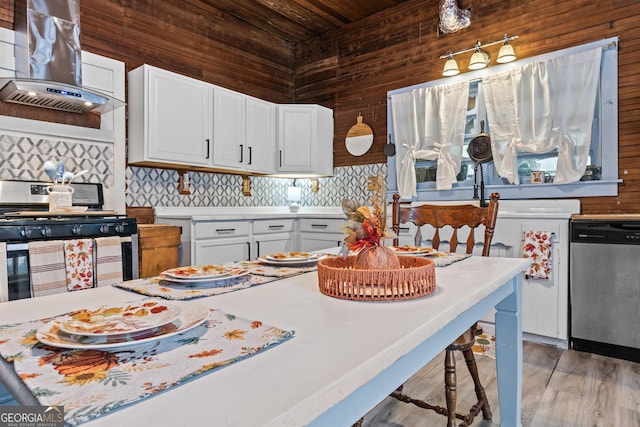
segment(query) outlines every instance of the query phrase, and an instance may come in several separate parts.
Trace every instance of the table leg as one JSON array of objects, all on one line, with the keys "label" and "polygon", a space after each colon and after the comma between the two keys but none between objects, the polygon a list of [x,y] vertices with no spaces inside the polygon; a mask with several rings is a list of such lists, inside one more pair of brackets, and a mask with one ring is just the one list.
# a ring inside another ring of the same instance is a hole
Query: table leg
[{"label": "table leg", "polygon": [[523,364],[522,325],[521,311],[522,299],[522,275],[517,275],[512,281],[514,291],[496,306],[496,360],[498,391],[500,410],[500,424],[506,426],[521,427],[522,368]]}]

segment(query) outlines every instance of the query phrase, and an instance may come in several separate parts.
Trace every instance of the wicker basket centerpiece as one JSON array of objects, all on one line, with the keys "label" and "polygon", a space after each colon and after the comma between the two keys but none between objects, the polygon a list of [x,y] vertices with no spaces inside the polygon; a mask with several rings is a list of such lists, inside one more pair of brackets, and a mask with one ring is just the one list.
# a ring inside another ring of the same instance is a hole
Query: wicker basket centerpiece
[{"label": "wicker basket centerpiece", "polygon": [[325,259],[318,261],[318,270],[319,288],[323,294],[338,298],[353,300],[376,301],[404,300],[422,297],[432,293],[436,290],[435,267],[434,261],[428,259],[410,256],[403,256],[399,257],[400,268],[388,269],[355,268],[357,256],[348,256],[344,258],[339,256]]},{"label": "wicker basket centerpiece", "polygon": [[[339,256],[322,260],[318,264],[319,287],[322,293],[339,298],[355,300],[398,300],[415,298],[431,294],[435,289],[435,265],[431,260],[414,257],[398,257],[394,251],[381,243],[384,238],[392,238],[396,236],[387,229],[385,207],[386,207],[384,179],[378,176],[376,186],[376,198],[372,199],[372,209],[366,206],[360,206],[352,200],[344,199],[341,206],[347,218],[342,230],[347,234]],[[348,255],[352,251],[358,255]]]}]

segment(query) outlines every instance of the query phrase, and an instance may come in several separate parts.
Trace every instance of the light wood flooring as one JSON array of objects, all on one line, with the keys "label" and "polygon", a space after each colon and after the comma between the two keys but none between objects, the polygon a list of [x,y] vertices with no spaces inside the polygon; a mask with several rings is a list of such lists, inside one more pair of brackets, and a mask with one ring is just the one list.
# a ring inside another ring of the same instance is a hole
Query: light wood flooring
[{"label": "light wood flooring", "polygon": [[[593,354],[557,348],[553,346],[525,342],[523,362],[522,427],[640,427],[640,364]],[[387,398],[364,417],[363,427],[421,427],[446,425],[446,417],[391,398]],[[405,392],[413,397],[423,399],[430,403],[444,406],[443,373],[444,352],[436,358],[405,383]],[[485,356],[476,356],[482,382],[487,392],[493,414],[492,422],[476,417],[472,427],[496,427],[500,425],[495,368],[495,360]],[[458,404],[466,409],[474,403],[473,385],[461,355],[457,360],[458,372]]]}]

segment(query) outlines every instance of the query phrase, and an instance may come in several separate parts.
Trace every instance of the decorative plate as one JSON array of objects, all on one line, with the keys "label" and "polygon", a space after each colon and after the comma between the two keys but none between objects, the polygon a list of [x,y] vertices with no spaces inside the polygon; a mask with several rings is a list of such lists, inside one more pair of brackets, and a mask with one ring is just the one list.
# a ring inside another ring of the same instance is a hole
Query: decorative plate
[{"label": "decorative plate", "polygon": [[73,312],[58,319],[61,331],[71,334],[90,336],[106,336],[140,332],[172,322],[179,317],[181,309],[172,303],[158,300],[146,300],[117,306],[102,306],[95,309],[84,309]]},{"label": "decorative plate", "polygon": [[245,274],[247,270],[236,266],[222,265],[203,265],[201,266],[195,266],[179,267],[167,270],[161,273],[162,275],[178,279],[186,279],[190,280],[197,279],[209,279],[222,277],[237,276]]},{"label": "decorative plate", "polygon": [[319,256],[311,258],[287,259],[277,260],[269,259],[265,257],[259,257],[257,260],[261,263],[274,266],[285,266],[294,267],[299,265],[303,266],[316,263],[320,260],[325,258],[326,255],[319,254]]},{"label": "decorative plate", "polygon": [[396,253],[398,255],[421,255],[428,254],[437,252],[433,248],[418,246],[410,246],[406,245],[404,246],[393,246],[392,248]]},{"label": "decorative plate", "polygon": [[291,261],[308,261],[316,259],[322,256],[322,254],[305,252],[294,251],[292,252],[287,252],[268,255],[264,256],[265,259],[272,261],[290,262]]},{"label": "decorative plate", "polygon": [[45,325],[36,332],[36,339],[43,344],[61,348],[74,349],[107,349],[128,346],[152,341],[172,336],[189,330],[203,323],[208,317],[209,309],[201,304],[194,302],[173,302],[180,307],[181,315],[174,321],[155,328],[148,329],[141,332],[108,336],[89,336],[70,334],[60,330],[60,320],[53,320]]},{"label": "decorative plate", "polygon": [[215,286],[219,287],[242,282],[242,278],[246,278],[245,276],[249,274],[249,270],[244,270],[246,271],[233,276],[225,276],[214,278],[205,278],[183,279],[179,279],[167,276],[161,274],[159,277],[161,281],[168,282],[173,285],[189,286],[191,287],[196,286],[211,287]]}]

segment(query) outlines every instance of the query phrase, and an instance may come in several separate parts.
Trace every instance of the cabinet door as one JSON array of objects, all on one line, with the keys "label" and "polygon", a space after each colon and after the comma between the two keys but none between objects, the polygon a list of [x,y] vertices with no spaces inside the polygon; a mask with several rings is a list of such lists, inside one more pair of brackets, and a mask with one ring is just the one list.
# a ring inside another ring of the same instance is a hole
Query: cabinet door
[{"label": "cabinet door", "polygon": [[167,161],[173,163],[182,163],[196,165],[208,165],[210,154],[211,125],[212,93],[211,85],[185,76],[150,67],[148,71],[148,151],[150,160]]},{"label": "cabinet door", "polygon": [[344,234],[332,234],[312,233],[302,232],[300,235],[300,251],[308,252],[311,251],[319,251],[340,246],[344,238]]},{"label": "cabinet door", "polygon": [[302,106],[278,106],[278,131],[279,153],[279,171],[284,172],[312,172],[313,166],[312,149],[315,147],[313,137],[316,127],[316,123],[314,114],[315,110],[310,106],[300,105]]},{"label": "cabinet door", "polygon": [[237,169],[243,169],[245,162],[244,123],[244,95],[240,93],[217,87],[214,87],[213,127],[213,157],[212,161],[213,165],[223,167]]},{"label": "cabinet door", "polygon": [[250,260],[250,243],[247,237],[241,238],[216,239],[196,241],[195,248],[194,261],[195,265],[218,264],[228,262]]},{"label": "cabinet door", "polygon": [[258,257],[276,253],[288,252],[296,250],[296,242],[295,233],[275,233],[277,234],[263,235],[258,235],[254,237],[255,247],[255,255],[254,259]]},{"label": "cabinet door", "polygon": [[273,173],[275,170],[275,158],[274,154],[275,150],[276,130],[276,105],[253,97],[245,97],[245,167],[247,170],[264,173]]}]

